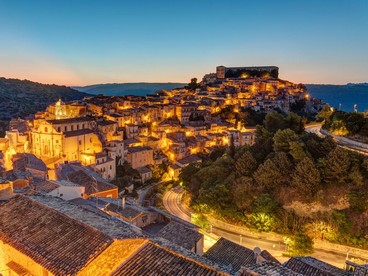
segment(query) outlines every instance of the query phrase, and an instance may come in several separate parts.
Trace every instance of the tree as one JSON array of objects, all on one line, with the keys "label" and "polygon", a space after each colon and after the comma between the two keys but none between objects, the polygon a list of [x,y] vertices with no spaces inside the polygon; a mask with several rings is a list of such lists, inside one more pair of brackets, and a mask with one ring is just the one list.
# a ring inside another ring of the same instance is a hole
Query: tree
[{"label": "tree", "polygon": [[257,167],[257,162],[250,152],[248,151],[247,150],[244,154],[239,157],[235,163],[235,172],[238,176],[242,175],[246,176],[250,176],[253,174]]},{"label": "tree", "polygon": [[313,247],[314,243],[312,239],[304,233],[297,233],[296,235],[285,238],[285,243],[287,244],[288,248],[288,254],[291,256],[303,256],[311,254],[315,251]]},{"label": "tree", "polygon": [[358,113],[352,112],[354,113],[346,113],[344,117],[345,125],[350,135],[354,135],[358,133],[364,125],[366,121],[363,114],[362,113]]},{"label": "tree", "polygon": [[368,206],[368,203],[367,192],[366,192],[361,189],[357,188],[353,188],[349,193],[348,195],[349,201],[350,206],[354,211],[361,212],[361,213],[367,210]]},{"label": "tree", "polygon": [[317,117],[320,121],[325,121],[326,123],[330,122],[330,118],[333,113],[333,110],[331,110],[330,106],[327,104],[326,103],[318,114]]},{"label": "tree", "polygon": [[290,144],[291,142],[295,142],[297,141],[299,137],[298,136],[293,130],[289,129],[285,129],[283,130],[278,130],[275,134],[273,138],[274,144],[273,146],[275,151],[277,152],[278,151],[289,152],[290,150]]},{"label": "tree", "polygon": [[303,119],[303,118],[292,112],[290,112],[287,117],[286,119],[288,127],[295,132],[299,134],[301,134],[304,130],[304,126],[305,122]]},{"label": "tree", "polygon": [[179,180],[184,182],[184,185],[186,182],[190,182],[191,178],[200,170],[200,166],[199,163],[192,163],[182,169],[179,176]]},{"label": "tree", "polygon": [[235,178],[231,188],[231,192],[233,199],[233,201],[238,209],[244,211],[244,210],[248,210],[251,208],[252,204],[258,193],[258,191],[257,187],[255,187],[253,179],[249,177],[243,176]]},{"label": "tree", "polygon": [[254,178],[258,184],[262,187],[266,189],[273,189],[283,184],[284,184],[286,179],[284,179],[282,174],[279,170],[277,166],[275,164],[271,159],[267,159],[264,163],[259,166],[257,170],[254,174]]},{"label": "tree", "polygon": [[230,137],[229,153],[229,155],[233,158],[234,158],[236,151],[235,153],[235,149],[234,138],[232,134]]},{"label": "tree", "polygon": [[266,129],[270,132],[274,133],[279,130],[285,129],[286,128],[286,124],[284,116],[283,116],[279,113],[275,111],[272,112],[267,114],[264,121],[264,125]]},{"label": "tree", "polygon": [[321,179],[319,171],[315,167],[313,161],[309,158],[305,158],[298,163],[296,167],[292,177],[293,181],[292,183],[294,187],[295,187],[309,197],[313,196],[319,189],[320,185]]},{"label": "tree", "polygon": [[329,153],[326,159],[325,166],[325,181],[328,183],[339,183],[341,184],[346,183],[346,179],[347,181],[349,175],[350,161],[349,155],[346,151],[338,147]]},{"label": "tree", "polygon": [[197,78],[192,78],[190,82],[187,87],[188,89],[188,90],[192,91],[196,90],[199,86],[199,84],[197,82]]},{"label": "tree", "polygon": [[321,138],[316,135],[317,134],[311,133],[306,133],[302,135],[302,141],[303,141],[307,151],[315,160],[317,160],[326,156],[334,149],[335,149],[337,145],[336,144],[331,136],[326,136],[325,138]]},{"label": "tree", "polygon": [[293,165],[289,158],[287,154],[283,152],[276,152],[274,158],[273,156],[273,161],[276,166],[281,174],[283,179],[285,180],[285,183],[288,183],[291,177],[290,172],[293,168]]},{"label": "tree", "polygon": [[193,215],[192,213],[191,221],[192,223],[198,226],[202,229],[204,230],[208,230],[210,227],[210,223],[206,216],[200,213],[194,213]]},{"label": "tree", "polygon": [[295,159],[294,160],[298,162],[307,157],[307,155],[304,149],[304,143],[300,142],[297,142],[293,141],[289,143],[290,151],[291,156]]}]

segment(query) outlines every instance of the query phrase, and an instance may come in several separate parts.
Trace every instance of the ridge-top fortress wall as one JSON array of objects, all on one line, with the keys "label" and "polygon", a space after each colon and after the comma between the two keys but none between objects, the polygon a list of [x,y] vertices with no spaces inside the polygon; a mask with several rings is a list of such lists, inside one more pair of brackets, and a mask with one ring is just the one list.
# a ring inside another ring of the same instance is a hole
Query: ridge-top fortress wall
[{"label": "ridge-top fortress wall", "polygon": [[239,67],[233,67],[217,66],[216,69],[216,77],[219,79],[223,79],[228,77],[232,77],[236,78],[241,77],[245,75],[248,77],[262,77],[266,76],[276,78],[278,78],[279,72],[279,68],[276,66],[261,66]]}]

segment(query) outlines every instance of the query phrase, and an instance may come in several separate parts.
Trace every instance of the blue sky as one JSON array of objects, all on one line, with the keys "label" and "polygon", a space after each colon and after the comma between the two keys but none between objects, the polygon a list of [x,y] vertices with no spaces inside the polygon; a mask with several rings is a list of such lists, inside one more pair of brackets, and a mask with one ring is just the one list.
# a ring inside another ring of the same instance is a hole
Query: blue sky
[{"label": "blue sky", "polygon": [[217,65],[233,66],[264,65],[276,65],[280,67],[280,77],[296,82],[311,83],[339,83],[368,81],[368,0],[273,1],[269,0],[257,1],[240,0],[226,1],[208,0],[166,1],[162,0],[118,1],[81,1],[34,1],[0,0],[0,76],[34,80],[40,82],[70,85],[84,85],[98,83],[147,81],[152,82],[186,82],[192,77],[201,78],[205,73],[214,72]]}]

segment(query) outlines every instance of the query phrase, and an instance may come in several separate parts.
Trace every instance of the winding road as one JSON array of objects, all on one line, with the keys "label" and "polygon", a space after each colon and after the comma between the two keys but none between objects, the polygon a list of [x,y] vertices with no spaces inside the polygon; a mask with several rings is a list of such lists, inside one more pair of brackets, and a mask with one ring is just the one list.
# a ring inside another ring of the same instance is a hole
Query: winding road
[{"label": "winding road", "polygon": [[[331,134],[329,134],[330,136],[334,138],[335,142],[341,147],[364,155],[368,155],[368,145],[363,143],[359,142],[343,137]],[[321,129],[322,125],[323,124],[312,124],[310,125],[306,125],[305,127],[305,131],[308,132],[317,134],[320,137],[325,137],[326,135],[322,133]],[[328,134],[328,132],[323,132]]]},{"label": "winding road", "polygon": [[[281,262],[285,262],[288,258],[281,255],[285,252],[286,248],[285,244],[275,241],[246,236],[229,230],[224,227],[216,227],[212,226],[209,235],[214,235],[218,237],[223,237],[227,239],[251,249],[255,247],[259,247],[263,250],[267,250],[268,251]],[[164,206],[169,213],[189,222],[191,222],[191,211],[188,206],[182,205],[182,199],[185,192],[180,187],[176,187],[164,194],[163,201]],[[338,267],[343,268],[346,258],[346,254],[337,253],[333,251],[327,251],[319,249],[315,249],[315,252],[311,256]],[[360,258],[368,258],[368,256],[360,256]]]}]

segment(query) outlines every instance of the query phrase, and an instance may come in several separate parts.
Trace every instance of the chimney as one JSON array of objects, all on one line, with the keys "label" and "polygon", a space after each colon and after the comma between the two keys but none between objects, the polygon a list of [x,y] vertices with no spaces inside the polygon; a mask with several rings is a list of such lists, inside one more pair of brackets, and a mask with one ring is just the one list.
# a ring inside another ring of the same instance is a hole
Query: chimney
[{"label": "chimney", "polygon": [[256,264],[260,264],[266,261],[266,259],[261,256],[261,252],[262,252],[260,248],[259,247],[255,247],[253,250],[255,256],[256,262]]},{"label": "chimney", "polygon": [[0,201],[3,200],[7,200],[14,196],[13,191],[13,183],[6,180],[0,178]]}]

